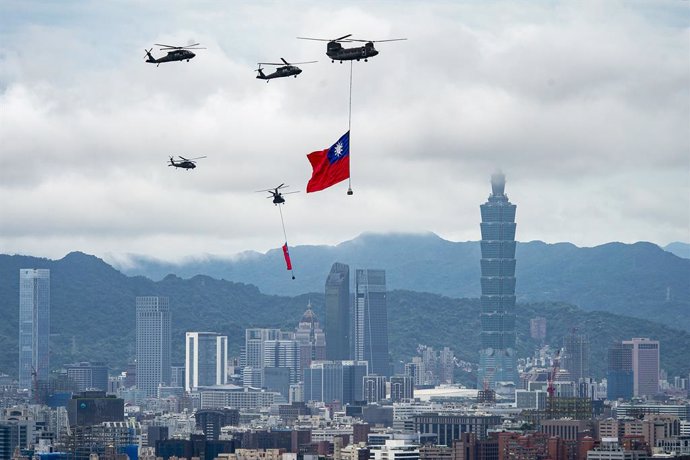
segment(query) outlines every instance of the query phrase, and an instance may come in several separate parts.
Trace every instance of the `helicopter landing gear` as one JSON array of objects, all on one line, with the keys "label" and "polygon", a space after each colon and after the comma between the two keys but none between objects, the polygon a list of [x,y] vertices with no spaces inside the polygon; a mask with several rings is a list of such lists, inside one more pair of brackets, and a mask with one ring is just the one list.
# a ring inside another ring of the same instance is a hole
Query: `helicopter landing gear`
[{"label": "helicopter landing gear", "polygon": [[364,59],[364,62],[368,62],[368,59]]}]

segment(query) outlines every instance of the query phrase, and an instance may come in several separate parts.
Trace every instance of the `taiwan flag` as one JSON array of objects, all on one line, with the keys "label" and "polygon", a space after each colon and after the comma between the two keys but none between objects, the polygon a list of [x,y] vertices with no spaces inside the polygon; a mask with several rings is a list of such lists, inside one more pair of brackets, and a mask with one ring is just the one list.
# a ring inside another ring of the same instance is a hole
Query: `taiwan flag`
[{"label": "taiwan flag", "polygon": [[307,185],[307,193],[319,191],[329,187],[344,180],[349,178],[350,174],[349,161],[349,130],[337,142],[327,149],[313,152],[307,155],[313,169],[312,176]]}]

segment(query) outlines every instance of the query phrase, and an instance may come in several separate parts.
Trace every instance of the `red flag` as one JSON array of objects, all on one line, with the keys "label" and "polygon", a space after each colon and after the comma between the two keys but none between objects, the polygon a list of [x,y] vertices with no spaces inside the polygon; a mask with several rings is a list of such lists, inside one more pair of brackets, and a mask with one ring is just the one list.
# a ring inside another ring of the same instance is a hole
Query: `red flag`
[{"label": "red flag", "polygon": [[292,267],[289,253],[287,243],[285,243],[282,247],[286,264],[287,270],[292,270]]},{"label": "red flag", "polygon": [[334,144],[330,148],[313,152],[307,155],[313,169],[312,176],[307,185],[307,193],[319,191],[329,187],[350,177],[349,162],[349,130]]}]

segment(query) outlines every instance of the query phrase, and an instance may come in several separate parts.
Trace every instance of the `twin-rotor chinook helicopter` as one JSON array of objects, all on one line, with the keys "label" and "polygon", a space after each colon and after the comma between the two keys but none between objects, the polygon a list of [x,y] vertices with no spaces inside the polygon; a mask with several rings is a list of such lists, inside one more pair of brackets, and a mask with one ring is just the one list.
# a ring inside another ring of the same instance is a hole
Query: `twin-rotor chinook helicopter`
[{"label": "twin-rotor chinook helicopter", "polygon": [[[311,61],[292,63],[288,63],[284,58],[280,58],[283,63],[270,63],[262,62],[258,63],[258,68],[255,70],[259,73],[255,78],[268,81],[275,78],[294,76],[295,79],[302,71],[302,70],[294,64],[308,64],[317,62],[319,61]],[[267,75],[263,72],[261,65],[279,66],[274,72]]]},{"label": "twin-rotor chinook helicopter", "polygon": [[152,48],[145,50],[146,54],[146,62],[150,63],[154,63],[158,66],[162,63],[166,62],[181,61],[185,60],[188,62],[197,55],[195,53],[188,50],[195,49],[195,50],[202,49],[207,49],[202,47],[198,47],[199,43],[194,44],[183,47],[159,44],[154,45],[159,46],[161,51],[167,51],[167,55],[160,58],[154,58],[151,54]]},{"label": "twin-rotor chinook helicopter", "polygon": [[283,183],[278,186],[272,189],[259,190],[257,193],[264,192],[268,192],[269,194],[268,198],[273,198],[272,202],[276,205],[285,203],[285,199],[282,195],[289,194],[299,193],[299,191],[285,192],[280,192],[281,189],[289,187],[290,186]]},{"label": "twin-rotor chinook helicopter", "polygon": [[[407,40],[406,38],[401,38],[381,40],[368,40],[350,39],[352,33],[335,39],[328,39],[301,37],[296,37],[303,40],[324,41],[328,42],[326,53],[333,62],[338,61],[342,62],[347,60],[351,61],[353,60],[360,61],[362,58],[366,63],[369,58],[380,54],[374,47],[374,43]],[[344,48],[340,42],[360,42],[366,43],[362,46],[350,48]]]}]

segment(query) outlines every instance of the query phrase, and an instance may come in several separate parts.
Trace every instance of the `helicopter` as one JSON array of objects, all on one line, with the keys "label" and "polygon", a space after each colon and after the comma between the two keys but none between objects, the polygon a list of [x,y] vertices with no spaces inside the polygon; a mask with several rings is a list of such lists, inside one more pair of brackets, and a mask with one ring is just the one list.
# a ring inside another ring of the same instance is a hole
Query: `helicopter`
[{"label": "helicopter", "polygon": [[178,156],[181,160],[175,161],[171,155],[170,162],[167,166],[173,166],[177,168],[182,168],[187,170],[196,168],[196,160],[206,158],[206,156],[203,156],[190,159],[184,158],[186,157]]},{"label": "helicopter", "polygon": [[[283,64],[277,63],[267,63],[263,62],[258,64],[259,68],[255,70],[259,73],[255,78],[266,80],[267,84],[271,79],[292,76],[296,77],[303,71],[294,64],[306,64],[318,62],[318,61],[299,62],[292,64],[287,62],[284,58],[280,58]],[[262,65],[280,66],[274,72],[267,75],[263,73]]]},{"label": "helicopter", "polygon": [[202,47],[197,47],[198,43],[182,47],[160,44],[155,44],[156,46],[160,46],[162,51],[167,51],[167,55],[157,59],[151,55],[152,48],[145,50],[146,53],[145,58],[147,63],[156,63],[158,68],[160,63],[185,60],[188,62],[197,55],[189,49],[207,49]]},{"label": "helicopter", "polygon": [[[382,40],[368,40],[350,39],[351,33],[335,39],[323,39],[317,38],[297,37],[298,39],[320,41],[328,41],[326,53],[334,63],[337,59],[341,63],[346,60],[358,60],[363,59],[367,63],[369,57],[374,57],[380,53],[374,48],[374,43],[407,40],[406,38],[402,38]],[[361,42],[366,43],[362,46],[351,48],[344,48],[340,42]]]},{"label": "helicopter", "polygon": [[285,192],[280,192],[279,190],[290,186],[283,183],[276,187],[271,189],[260,190],[256,193],[263,192],[269,192],[270,195],[265,198],[273,198],[272,202],[276,205],[285,203],[284,194],[288,194],[299,193],[299,191]]}]

